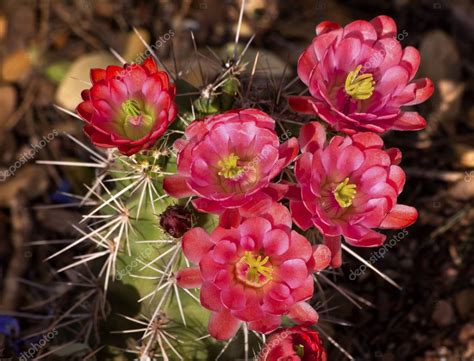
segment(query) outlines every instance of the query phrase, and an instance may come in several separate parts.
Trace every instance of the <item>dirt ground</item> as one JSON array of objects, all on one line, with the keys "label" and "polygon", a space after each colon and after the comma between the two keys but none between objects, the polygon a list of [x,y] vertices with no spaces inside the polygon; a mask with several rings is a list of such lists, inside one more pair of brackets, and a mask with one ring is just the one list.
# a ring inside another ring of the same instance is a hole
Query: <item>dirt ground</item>
[{"label": "dirt ground", "polygon": [[[287,82],[295,77],[298,56],[314,35],[314,25],[325,19],[344,24],[356,19],[370,19],[379,14],[391,15],[397,21],[400,40],[403,46],[412,45],[421,50],[422,62],[419,75],[431,77],[436,87],[435,95],[418,109],[427,119],[427,129],[417,133],[391,133],[385,136],[386,144],[401,148],[404,157],[402,164],[407,173],[407,183],[400,202],[417,207],[419,222],[405,230],[392,232],[387,239],[395,241],[383,249],[356,249],[366,260],[376,255],[374,265],[402,286],[400,291],[347,253],[341,272],[327,277],[354,296],[355,304],[335,290],[327,295],[328,303],[322,306],[322,328],[356,360],[474,361],[474,117],[474,3],[470,0],[294,0],[247,0],[240,40],[245,44],[255,33],[252,48],[266,54],[273,74],[292,73]],[[171,59],[171,52],[183,63],[194,53],[191,30],[199,48],[221,49],[234,40],[241,1],[221,0],[146,1],[110,0],[0,0],[0,171],[0,311],[33,312],[29,306],[45,294],[43,288],[50,285],[52,265],[42,261],[55,249],[55,245],[43,245],[41,240],[70,239],[78,236],[70,225],[80,220],[80,214],[73,205],[66,208],[43,208],[47,205],[68,203],[61,192],[84,194],[83,183],[90,182],[91,172],[34,164],[39,160],[87,160],[87,153],[59,133],[64,131],[86,141],[82,134],[81,122],[56,110],[52,103],[69,109],[76,100],[71,94],[86,86],[76,79],[65,81],[64,76],[72,66],[82,67],[77,60],[95,54],[105,63],[111,59],[110,47],[130,61],[144,49],[131,30],[135,26],[163,59]],[[6,344],[0,315],[0,360],[7,359],[12,352]],[[330,361],[348,359],[337,347],[327,342]],[[33,317],[18,317],[21,328],[27,330],[37,322]]]}]

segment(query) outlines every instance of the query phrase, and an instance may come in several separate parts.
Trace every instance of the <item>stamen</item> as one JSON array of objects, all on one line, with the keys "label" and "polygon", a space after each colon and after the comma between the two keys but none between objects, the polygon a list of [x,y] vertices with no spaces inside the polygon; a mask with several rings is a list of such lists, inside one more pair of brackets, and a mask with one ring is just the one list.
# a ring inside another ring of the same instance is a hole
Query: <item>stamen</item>
[{"label": "stamen", "polygon": [[247,273],[247,279],[252,282],[258,282],[260,275],[264,276],[266,278],[270,277],[271,267],[263,266],[268,262],[269,258],[267,255],[262,261],[262,256],[259,255],[256,260],[254,256],[251,252],[246,252],[245,256],[245,260],[250,267]]},{"label": "stamen", "polygon": [[142,114],[140,107],[137,101],[135,100],[126,100],[122,105],[122,109],[124,112],[128,117],[133,116],[138,116]]},{"label": "stamen", "polygon": [[345,208],[351,206],[354,198],[357,192],[355,184],[349,184],[349,178],[345,178],[344,181],[338,184],[333,193],[336,200],[340,207]]},{"label": "stamen", "polygon": [[261,287],[271,281],[273,268],[271,264],[269,263],[270,259],[268,256],[264,257],[260,255],[256,256],[251,252],[247,251],[238,263],[236,268],[237,276],[239,279],[247,285],[254,287]]},{"label": "stamen", "polygon": [[218,166],[222,169],[218,172],[218,175],[222,176],[225,178],[229,179],[233,179],[237,177],[243,173],[245,168],[238,166],[239,157],[233,153],[231,153],[231,154],[225,157],[221,160],[218,162]]},{"label": "stamen", "polygon": [[362,65],[358,65],[356,69],[350,72],[347,76],[345,83],[345,92],[349,95],[354,99],[359,100],[364,100],[370,98],[374,92],[375,82],[371,73],[367,73],[359,75]]}]

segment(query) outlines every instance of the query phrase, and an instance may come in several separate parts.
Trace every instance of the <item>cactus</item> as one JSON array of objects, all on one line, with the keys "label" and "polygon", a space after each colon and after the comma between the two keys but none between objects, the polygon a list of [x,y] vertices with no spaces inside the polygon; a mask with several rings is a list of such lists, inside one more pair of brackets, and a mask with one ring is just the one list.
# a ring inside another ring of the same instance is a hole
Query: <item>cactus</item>
[{"label": "cactus", "polygon": [[[401,155],[397,149],[384,150],[382,138],[373,133],[357,133],[358,128],[345,135],[336,126],[337,136],[315,121],[305,125],[281,101],[283,92],[294,84],[283,85],[285,68],[278,88],[263,89],[253,83],[258,55],[249,74],[242,58],[248,47],[240,48],[235,44],[233,56],[222,61],[221,70],[211,82],[198,89],[198,97],[186,96],[191,86],[178,78],[172,85],[166,73],[157,69],[154,61],[148,57],[143,64],[92,70],[93,87],[82,94],[83,102],[76,108],[81,118],[86,120],[85,132],[98,147],[118,148],[100,153],[75,139],[71,139],[89,152],[98,171],[82,202],[93,207],[83,218],[80,238],[48,257],[50,261],[69,251],[75,252],[74,261],[57,269],[76,289],[59,290],[53,300],[68,295],[63,309],[55,302],[56,317],[46,330],[60,329],[57,341],[74,339],[75,344],[66,352],[60,347],[51,353],[59,358],[93,358],[112,360],[203,360],[249,358],[249,352],[271,355],[281,351],[263,347],[265,334],[292,323],[280,317],[287,316],[298,324],[315,325],[319,317],[314,307],[314,281],[333,287],[352,302],[357,303],[348,293],[340,289],[321,272],[330,264],[335,270],[342,265],[342,249],[375,270],[373,266],[341,242],[341,234],[354,246],[376,246],[386,238],[371,228],[402,228],[416,221],[416,209],[395,203],[405,177],[398,165]],[[346,113],[353,102],[371,98],[375,82],[369,73],[358,76],[359,68],[347,75],[345,86]],[[327,358],[315,330],[298,327],[291,330],[295,334],[312,335],[313,340],[304,344],[282,331],[287,344],[295,346],[284,352],[303,357],[305,350],[318,348],[318,361]],[[362,190],[363,196],[390,197],[393,208],[382,207],[376,212],[355,196]],[[293,109],[309,114],[318,110],[312,97],[297,97],[288,99]],[[378,188],[356,171],[375,168],[384,187]],[[108,90],[116,107],[110,112],[100,102]],[[228,152],[214,157],[209,164],[204,160],[210,148]],[[350,359],[349,354],[319,327],[314,327]],[[178,100],[179,112],[174,101],[175,87],[186,90]],[[190,158],[196,155],[197,171],[190,176]],[[125,91],[111,81],[126,77]],[[302,70],[315,61],[310,51]],[[94,128],[97,119],[113,129]],[[252,109],[226,111],[243,104]],[[134,99],[128,92],[141,92],[142,98]],[[98,109],[92,118],[92,97]],[[384,279],[397,286],[389,277],[376,270]],[[294,231],[293,223],[308,231]],[[203,284],[203,291],[187,289]],[[109,88],[103,86],[102,80],[110,81]],[[299,134],[301,148],[293,136]],[[368,224],[358,224],[368,216]],[[291,202],[289,211],[284,196]],[[178,158],[173,145],[181,151]],[[190,260],[200,266],[191,268]],[[211,164],[216,170],[209,176]],[[205,121],[190,123],[207,116]],[[296,172],[290,165],[295,160]],[[210,213],[198,213],[197,208]]]},{"label": "cactus", "polygon": [[[203,86],[199,96],[193,100],[188,97],[179,100],[180,105],[192,104],[191,110],[181,107],[179,116],[166,133],[151,149],[127,157],[112,149],[102,154],[68,135],[75,142],[87,150],[99,166],[92,186],[87,186],[87,193],[81,202],[85,205],[92,203],[96,206],[82,218],[88,225],[88,232],[75,228],[82,233],[79,239],[48,257],[51,262],[68,251],[74,251],[76,261],[58,268],[57,272],[72,280],[87,273],[95,274],[93,283],[102,290],[85,300],[81,299],[81,289],[73,298],[80,303],[73,305],[73,309],[83,306],[94,318],[93,327],[96,331],[96,339],[82,334],[80,326],[74,331],[76,343],[87,347],[72,348],[66,352],[56,351],[52,354],[61,359],[65,357],[96,357],[109,360],[139,359],[144,360],[203,360],[214,359],[227,350],[228,354],[242,353],[243,348],[230,345],[213,340],[207,335],[207,324],[210,313],[199,305],[199,291],[179,288],[176,283],[176,271],[190,264],[182,255],[181,238],[185,230],[198,226],[210,231],[218,224],[217,216],[196,212],[187,200],[177,200],[167,195],[163,190],[163,176],[176,173],[176,155],[172,147],[173,142],[181,135],[183,129],[194,119],[226,110],[231,108],[240,89],[239,77],[246,65],[227,63],[212,83]],[[66,340],[73,337],[60,330],[58,339]],[[57,319],[44,329],[52,329],[57,323]],[[250,337],[251,342],[257,342],[256,338]],[[182,84],[189,89],[190,84]]]}]

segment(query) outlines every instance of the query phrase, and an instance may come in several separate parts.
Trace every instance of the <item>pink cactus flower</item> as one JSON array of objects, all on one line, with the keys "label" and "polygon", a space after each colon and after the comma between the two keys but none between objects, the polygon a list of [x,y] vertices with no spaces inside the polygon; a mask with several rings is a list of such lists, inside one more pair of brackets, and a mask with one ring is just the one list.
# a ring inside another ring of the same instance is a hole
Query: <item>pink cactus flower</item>
[{"label": "pink cactus flower", "polygon": [[393,19],[387,16],[378,16],[369,22],[361,20],[355,21],[342,28],[337,24],[326,21],[319,24],[316,28],[317,35],[300,57],[298,64],[298,76],[308,86],[311,96],[297,96],[289,98],[289,104],[296,111],[308,114],[316,114],[338,131],[350,134],[360,131],[368,131],[382,133],[390,129],[397,130],[419,130],[425,127],[425,120],[415,111],[402,111],[400,107],[415,105],[423,102],[431,96],[434,88],[431,80],[427,78],[418,79],[412,82],[420,63],[420,54],[415,48],[410,46],[403,48],[397,39],[397,28]]},{"label": "pink cactus flower", "polygon": [[341,254],[340,249],[341,235],[351,245],[362,247],[380,246],[386,237],[372,228],[393,229],[407,227],[417,220],[417,209],[405,205],[397,204],[397,198],[403,188],[405,181],[405,173],[398,165],[401,159],[400,151],[394,148],[383,150],[383,141],[377,134],[366,132],[344,137],[335,135],[327,145],[325,129],[317,121],[302,126],[299,139],[302,153],[295,166],[295,170],[298,186],[289,190],[287,197],[291,198],[290,207],[294,222],[300,227],[305,230],[314,225],[325,237],[326,244],[331,250],[333,268],[341,265]]},{"label": "pink cactus flower", "polygon": [[199,196],[193,201],[194,207],[203,212],[219,213],[228,208],[239,208],[245,214],[250,214],[266,207],[283,197],[287,189],[287,185],[271,183],[273,179],[295,158],[298,152],[298,143],[296,138],[292,138],[281,145],[274,129],[275,123],[271,117],[262,111],[254,109],[245,109],[232,111],[208,117],[203,120],[194,122],[185,130],[185,138],[177,141],[174,146],[179,152],[177,162],[178,174],[164,178],[164,189],[170,195],[176,198]]},{"label": "pink cactus flower", "polygon": [[136,64],[127,64],[123,67],[109,66],[105,69],[91,69],[91,75],[92,87],[81,94],[83,101],[78,106],[76,110],[80,117],[87,123],[84,128],[85,132],[96,146],[105,148],[116,147],[123,154],[130,155],[152,147],[158,138],[162,136],[176,116],[176,106],[174,102],[175,92],[175,86],[170,84],[168,76],[165,72],[158,70],[153,58],[147,58],[142,65]]},{"label": "pink cactus flower", "polygon": [[184,235],[182,245],[185,256],[192,262],[198,264],[200,268],[186,268],[177,273],[177,282],[181,287],[194,288],[202,282],[200,293],[201,304],[212,312],[209,323],[209,332],[215,338],[221,340],[229,339],[235,335],[242,322],[247,322],[250,329],[263,333],[268,333],[279,327],[282,315],[287,315],[296,322],[302,324],[312,324],[318,321],[318,314],[306,301],[313,295],[313,282],[312,273],[315,269],[315,256],[311,245],[307,239],[291,229],[292,225],[290,212],[281,204],[273,203],[265,213],[249,218],[241,217],[239,210],[226,210],[221,216],[220,224],[210,235],[201,228],[193,228]]}]

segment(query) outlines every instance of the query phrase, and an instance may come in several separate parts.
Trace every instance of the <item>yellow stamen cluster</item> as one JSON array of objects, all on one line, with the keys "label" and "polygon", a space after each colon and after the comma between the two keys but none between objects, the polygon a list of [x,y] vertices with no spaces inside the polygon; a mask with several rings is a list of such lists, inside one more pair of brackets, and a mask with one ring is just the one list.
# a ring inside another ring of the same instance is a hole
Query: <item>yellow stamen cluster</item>
[{"label": "yellow stamen cluster", "polygon": [[220,167],[220,171],[217,173],[221,176],[222,176],[227,179],[233,179],[241,175],[245,168],[238,166],[239,157],[233,153],[232,153],[224,158],[218,162],[218,166]]},{"label": "yellow stamen cluster", "polygon": [[244,261],[248,264],[249,268],[246,276],[247,280],[251,283],[257,284],[260,283],[260,276],[266,277],[265,278],[266,283],[270,280],[272,272],[272,266],[264,266],[269,262],[269,258],[267,255],[264,259],[260,254],[256,259],[254,254],[247,251],[244,256]]},{"label": "yellow stamen cluster", "polygon": [[366,73],[359,75],[362,65],[360,65],[354,70],[349,73],[345,81],[345,92],[349,95],[354,99],[359,100],[364,100],[370,98],[374,92],[375,82],[371,73]]},{"label": "yellow stamen cluster", "polygon": [[355,184],[349,184],[349,178],[345,178],[343,182],[339,183],[333,192],[336,200],[340,207],[345,208],[351,206],[354,198],[357,192]]},{"label": "yellow stamen cluster", "polygon": [[128,117],[129,116],[138,116],[142,113],[140,109],[140,107],[137,101],[133,100],[126,100],[122,105],[122,109]]}]

